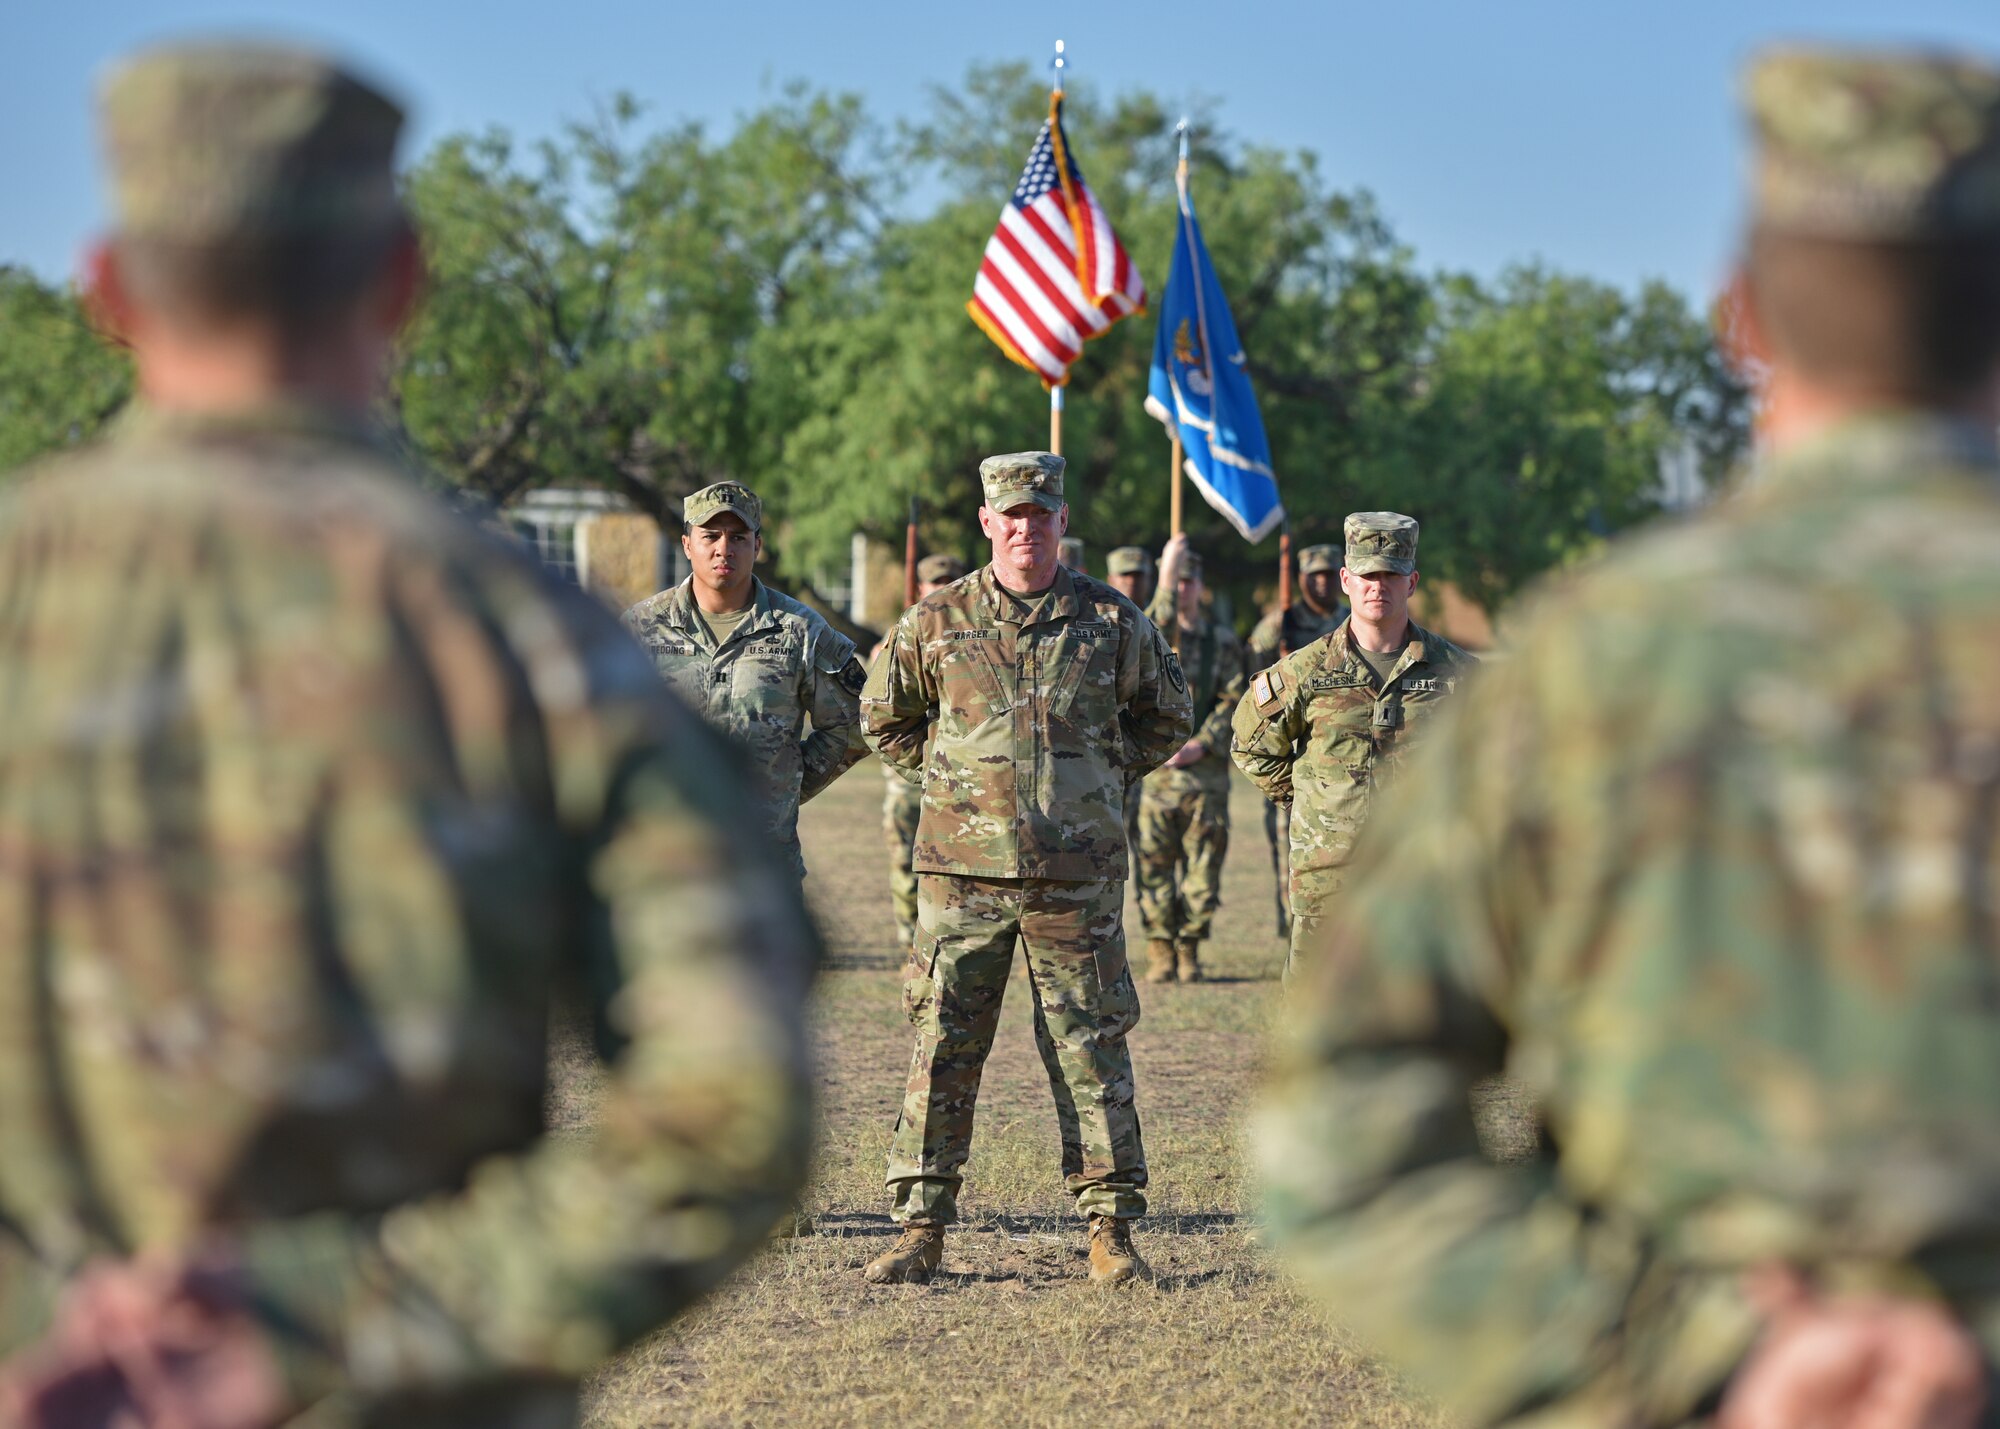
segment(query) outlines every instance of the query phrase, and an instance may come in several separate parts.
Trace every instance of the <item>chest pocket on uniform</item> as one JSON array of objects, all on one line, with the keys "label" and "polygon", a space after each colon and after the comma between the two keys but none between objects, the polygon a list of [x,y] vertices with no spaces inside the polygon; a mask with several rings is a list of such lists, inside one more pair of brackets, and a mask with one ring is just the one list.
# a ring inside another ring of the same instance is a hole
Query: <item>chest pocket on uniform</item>
[{"label": "chest pocket on uniform", "polygon": [[1087,727],[1107,723],[1116,712],[1117,627],[1109,622],[1074,621],[1043,651],[1051,717]]},{"label": "chest pocket on uniform", "polygon": [[940,715],[963,728],[971,729],[1013,708],[999,674],[999,646],[997,633],[955,631],[934,642],[931,647],[940,685]]}]

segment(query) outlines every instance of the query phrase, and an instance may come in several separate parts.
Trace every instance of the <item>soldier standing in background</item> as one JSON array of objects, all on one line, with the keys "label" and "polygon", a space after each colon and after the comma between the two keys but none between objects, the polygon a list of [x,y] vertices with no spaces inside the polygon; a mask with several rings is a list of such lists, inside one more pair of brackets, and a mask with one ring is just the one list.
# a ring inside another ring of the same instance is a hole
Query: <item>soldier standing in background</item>
[{"label": "soldier standing in background", "polygon": [[1107,583],[1144,611],[1150,605],[1154,591],[1154,561],[1150,552],[1139,546],[1125,546],[1114,549],[1107,558]]},{"label": "soldier standing in background", "polygon": [[[757,1243],[804,1176],[809,1122],[801,1008],[816,948],[791,879],[740,814],[748,787],[734,754],[660,688],[640,650],[593,601],[423,494],[366,415],[422,276],[418,242],[397,200],[392,158],[403,115],[382,93],[313,53],[268,46],[197,44],[151,51],[113,70],[101,94],[116,234],[89,259],[97,311],[135,353],[140,397],[105,443],[19,475],[0,498],[0,675],[7,713],[0,767],[0,924],[0,1420],[12,1425],[151,1424],[263,1426],[306,1413],[314,1425],[571,1425],[581,1377],[696,1298]],[[554,1141],[543,1135],[551,1009],[573,997],[589,1017],[605,1080],[594,1126]]]},{"label": "soldier standing in background", "polygon": [[[1305,548],[1299,555],[1300,597],[1287,608],[1268,612],[1253,629],[1247,648],[1249,674],[1254,677],[1279,659],[1301,649],[1338,627],[1348,614],[1339,601],[1338,571],[1340,564],[1340,549],[1328,543]],[[1289,937],[1290,902],[1289,807],[1271,800],[1264,809],[1264,825],[1277,885],[1277,929],[1279,937]]]},{"label": "soldier standing in background", "polygon": [[1147,1273],[1130,1240],[1130,1221],[1144,1212],[1147,1177],[1126,1035],[1140,1015],[1122,925],[1127,853],[1122,812],[1127,779],[1156,767],[1183,744],[1190,730],[1186,680],[1162,636],[1124,596],[1058,562],[1057,542],[1067,522],[1061,456],[1029,451],[984,460],[979,521],[993,548],[989,565],[906,610],[870,673],[861,708],[867,736],[882,758],[925,781],[915,861],[919,874],[919,936],[905,981],[905,1006],[918,1032],[908,1085],[889,1155],[888,1184],[903,1237],[865,1270],[870,1282],[924,1282],[937,1271],[971,1142],[974,1106],[1018,938],[1026,954],[1038,1043],[1058,1109],[1065,1183],[1088,1222],[1091,1279],[1114,1283]]},{"label": "soldier standing in background", "polygon": [[739,482],[721,482],[695,492],[684,501],[682,546],[692,572],[682,583],[634,605],[623,616],[672,690],[716,727],[748,748],[769,834],[790,856],[800,879],[806,873],[797,833],[798,810],[868,752],[860,733],[858,697],[867,674],[852,644],[812,608],[771,589],[753,574],[761,550],[761,500]]},{"label": "soldier standing in background", "polygon": [[[917,876],[913,865],[914,847],[921,813],[923,788],[921,777],[911,778],[896,765],[884,759],[882,763],[885,787],[883,831],[889,854],[891,895],[899,948],[907,958],[914,947],[917,927]],[[917,565],[917,596],[922,600],[967,574],[966,564],[955,556],[935,554],[923,558]],[[885,647],[886,641],[871,652],[871,666]]]},{"label": "soldier standing in background", "polygon": [[[1154,563],[1151,553],[1138,545],[1115,548],[1107,559],[1108,583],[1142,610],[1147,608],[1152,598],[1154,582]],[[1137,781],[1128,785],[1126,803],[1126,823],[1128,847],[1136,858],[1139,801]]]},{"label": "soldier standing in background", "polygon": [[1286,976],[1293,974],[1302,949],[1312,946],[1328,905],[1344,885],[1356,841],[1380,787],[1475,662],[1466,651],[1409,620],[1407,603],[1416,586],[1418,522],[1396,512],[1366,512],[1346,517],[1340,587],[1352,604],[1352,614],[1335,630],[1256,675],[1234,714],[1232,757],[1273,802],[1289,805],[1289,899],[1292,917]]},{"label": "soldier standing in background", "polygon": [[1199,952],[1220,902],[1221,879],[1229,838],[1230,737],[1233,714],[1248,687],[1244,651],[1234,632],[1203,607],[1202,562],[1182,534],[1171,538],[1160,562],[1161,584],[1148,617],[1174,637],[1191,695],[1193,735],[1161,768],[1148,775],[1141,788],[1134,876],[1141,922],[1149,942],[1148,983],[1201,981]]},{"label": "soldier standing in background", "polygon": [[[1272,1224],[1298,1269],[1355,1330],[1451,1400],[1459,1423],[1755,1426],[1992,1424],[1990,1367],[2000,1360],[2000,942],[1994,917],[2000,725],[2000,68],[1948,55],[1787,48],[1762,55],[1746,77],[1756,154],[1741,288],[1747,345],[1766,367],[1762,460],[1745,485],[1695,519],[1637,540],[1530,601],[1512,650],[1435,725],[1368,841],[1331,944],[1310,958],[1260,1137]],[[1524,1078],[1547,1123],[1531,1164],[1498,1167],[1481,1153],[1470,1104],[1476,1083],[1504,1069]]]},{"label": "soldier standing in background", "polygon": [[1060,563],[1070,569],[1081,572],[1084,568],[1085,556],[1085,544],[1079,537],[1062,537],[1059,543]]}]

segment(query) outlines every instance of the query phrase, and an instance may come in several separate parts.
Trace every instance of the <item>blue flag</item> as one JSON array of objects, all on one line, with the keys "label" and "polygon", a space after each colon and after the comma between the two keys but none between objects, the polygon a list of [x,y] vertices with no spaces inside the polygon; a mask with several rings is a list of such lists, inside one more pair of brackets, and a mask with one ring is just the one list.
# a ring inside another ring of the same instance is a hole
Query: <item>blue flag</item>
[{"label": "blue flag", "polygon": [[1146,410],[1164,423],[1177,423],[1183,445],[1186,473],[1207,501],[1250,542],[1260,541],[1284,520],[1268,443],[1235,326],[1203,240],[1184,180],[1179,186],[1180,223],[1169,277],[1161,304]]}]

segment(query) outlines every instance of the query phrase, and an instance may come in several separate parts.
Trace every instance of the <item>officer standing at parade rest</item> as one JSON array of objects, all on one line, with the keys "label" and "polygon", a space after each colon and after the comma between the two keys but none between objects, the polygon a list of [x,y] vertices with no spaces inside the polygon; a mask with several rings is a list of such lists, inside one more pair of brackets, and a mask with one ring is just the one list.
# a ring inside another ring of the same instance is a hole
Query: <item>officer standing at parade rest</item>
[{"label": "officer standing at parade rest", "polygon": [[696,491],[684,501],[682,547],[692,573],[679,584],[626,610],[623,621],[642,643],[670,688],[718,729],[748,749],[765,827],[803,879],[805,868],[797,832],[799,807],[823,790],[868,752],[859,730],[859,694],[867,674],[853,645],[815,610],[772,589],[754,575],[754,563],[762,556],[762,502],[743,484],[727,480]]},{"label": "officer standing at parade rest", "polygon": [[1147,1274],[1129,1230],[1145,1209],[1147,1178],[1127,1035],[1140,1014],[1122,926],[1127,856],[1123,809],[1126,785],[1182,748],[1191,730],[1185,678],[1164,638],[1135,606],[1107,586],[1059,563],[1057,543],[1068,521],[1061,456],[1027,451],[984,460],[979,522],[993,549],[990,564],[905,611],[870,674],[862,704],[864,727],[879,755],[925,782],[915,861],[919,874],[919,936],[905,983],[905,1005],[918,1033],[909,1081],[890,1151],[887,1180],[902,1238],[865,1268],[870,1282],[926,1281],[937,1270],[970,1147],[976,1091],[995,1032],[1017,939],[1025,951],[1038,1045],[1057,1088],[1063,1180],[1088,1223],[1091,1280],[1111,1284]]},{"label": "officer standing at parade rest", "polygon": [[[1270,611],[1254,626],[1247,645],[1248,667],[1252,678],[1281,658],[1332,632],[1348,614],[1339,599],[1340,549],[1330,543],[1307,547],[1299,554],[1299,596],[1290,606]],[[1264,827],[1277,882],[1277,926],[1280,937],[1289,937],[1289,835],[1288,806],[1267,801],[1264,812]]]},{"label": "officer standing at parade rest", "polygon": [[1407,607],[1417,584],[1418,522],[1397,512],[1365,512],[1348,515],[1344,524],[1345,554],[1338,580],[1353,612],[1338,628],[1256,675],[1234,714],[1232,757],[1273,802],[1289,806],[1289,895],[1292,914],[1286,976],[1295,972],[1302,951],[1313,947],[1320,922],[1345,880],[1356,842],[1384,783],[1475,663],[1472,655],[1410,620]]},{"label": "officer standing at parade rest", "polygon": [[[1645,536],[1530,596],[1511,649],[1446,712],[1369,834],[1329,944],[1311,951],[1258,1139],[1272,1227],[1292,1265],[1360,1336],[1450,1403],[1455,1422],[1793,1429],[1806,1424],[1964,1429],[1996,1422],[1991,1390],[2000,1356],[2000,939],[1994,917],[2000,702],[2000,67],[1955,54],[1789,47],[1758,56],[1745,86],[1755,151],[1740,287],[1745,348],[1764,368],[1761,459],[1738,489],[1693,519]],[[1497,1165],[1480,1150],[1474,1088],[1505,1069],[1540,1108],[1543,1135],[1525,1164]]]},{"label": "officer standing at parade rest", "polygon": [[[139,396],[104,441],[12,477],[0,499],[0,671],[8,717],[0,780],[0,923],[0,1421],[10,1426],[545,1426],[574,1423],[581,1379],[695,1299],[756,1245],[804,1177],[810,1124],[801,1008],[817,948],[790,877],[739,813],[748,788],[738,759],[657,683],[641,650],[594,601],[425,494],[369,413],[422,280],[419,240],[396,195],[397,103],[310,50],[212,41],[151,49],[113,68],[100,94],[115,233],[88,258],[96,315],[134,354]],[[555,1139],[544,1133],[553,1008],[575,1007],[601,1080],[595,1121]]]},{"label": "officer standing at parade rest", "polygon": [[[885,760],[882,764],[885,786],[883,830],[889,857],[891,894],[899,948],[906,957],[915,945],[917,912],[917,875],[913,864],[915,840],[921,813],[923,786],[920,778],[912,779],[898,766]],[[935,554],[924,557],[917,565],[917,593],[920,601],[967,574],[966,564],[956,556]],[[871,653],[871,662],[880,655],[886,641]]]}]

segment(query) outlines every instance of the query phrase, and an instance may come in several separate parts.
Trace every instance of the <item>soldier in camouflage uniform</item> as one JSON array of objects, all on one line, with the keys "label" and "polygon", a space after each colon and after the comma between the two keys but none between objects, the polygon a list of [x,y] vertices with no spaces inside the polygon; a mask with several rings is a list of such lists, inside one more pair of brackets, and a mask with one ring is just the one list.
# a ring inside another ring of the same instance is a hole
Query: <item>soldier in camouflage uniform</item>
[{"label": "soldier in camouflage uniform", "polygon": [[1350,514],[1344,525],[1345,559],[1338,577],[1354,613],[1332,632],[1256,675],[1234,714],[1232,756],[1273,802],[1289,806],[1289,899],[1292,914],[1286,976],[1296,970],[1300,949],[1312,946],[1327,906],[1344,885],[1357,837],[1376,799],[1376,792],[1475,662],[1467,652],[1409,620],[1406,606],[1416,584],[1417,521],[1396,512]]},{"label": "soldier in camouflage uniform", "polygon": [[[114,70],[101,94],[117,234],[89,260],[102,315],[134,348],[143,400],[102,444],[15,477],[0,498],[0,676],[7,713],[0,765],[0,912],[9,953],[0,977],[0,1420],[17,1425],[274,1423],[309,1410],[313,1425],[570,1425],[582,1375],[697,1297],[755,1244],[804,1176],[809,1122],[801,1008],[816,947],[791,879],[737,812],[748,788],[738,758],[659,687],[642,652],[594,602],[424,494],[365,416],[418,283],[419,247],[397,201],[391,158],[403,115],[383,94],[311,53],[276,48],[193,44],[148,53]],[[544,1135],[552,1007],[572,998],[587,1020],[605,1080],[595,1123],[557,1140]]]},{"label": "soldier in camouflage uniform", "polygon": [[1057,563],[1056,541],[1067,521],[1061,456],[1033,451],[983,461],[980,524],[993,546],[992,563],[905,611],[871,672],[862,702],[864,729],[881,757],[924,780],[917,849],[920,933],[905,982],[905,1005],[917,1030],[916,1052],[889,1159],[888,1182],[903,1239],[866,1269],[870,1281],[928,1280],[940,1263],[944,1226],[954,1219],[981,1070],[991,1046],[1017,937],[1025,948],[1039,1045],[1058,1107],[1065,1183],[1089,1221],[1092,1279],[1113,1282],[1144,1274],[1128,1226],[1145,1208],[1146,1171],[1126,1035],[1140,1014],[1122,932],[1125,786],[1180,749],[1190,730],[1186,683],[1168,645],[1144,615],[1109,587]]},{"label": "soldier in camouflage uniform", "polygon": [[1060,563],[1070,569],[1077,571],[1084,570],[1086,550],[1085,543],[1079,538],[1066,536],[1059,540]]},{"label": "soldier in camouflage uniform", "polygon": [[[1272,1223],[1295,1265],[1355,1329],[1452,1401],[1463,1424],[1612,1425],[1859,1423],[1858,1407],[1895,1399],[1905,1412],[1867,1423],[1994,1424],[1987,1384],[2000,1356],[2000,943],[1995,921],[2000,727],[2000,68],[1951,55],[1789,49],[1765,53],[1747,71],[1756,156],[1741,292],[1748,349],[1767,365],[1762,459],[1741,488],[1694,520],[1642,538],[1531,599],[1512,649],[1437,722],[1370,837],[1333,937],[1304,980],[1259,1137]],[[1482,1153],[1471,1108],[1475,1085],[1505,1068],[1539,1100],[1547,1132],[1528,1164],[1497,1166]],[[1943,1327],[1918,1354],[1898,1326]]]},{"label": "soldier in camouflage uniform", "polygon": [[[1298,557],[1301,596],[1288,607],[1267,613],[1252,630],[1247,649],[1249,674],[1254,677],[1283,657],[1301,649],[1335,629],[1348,614],[1339,601],[1338,571],[1340,566],[1340,549],[1328,543],[1305,548]],[[1277,885],[1277,928],[1280,937],[1289,937],[1289,812],[1286,804],[1267,802],[1264,812],[1264,825]]]},{"label": "soldier in camouflage uniform", "polygon": [[1172,629],[1192,698],[1193,737],[1142,784],[1134,872],[1138,907],[1148,941],[1148,982],[1201,981],[1199,952],[1220,902],[1221,875],[1228,844],[1231,720],[1247,686],[1244,651],[1234,631],[1204,608],[1200,555],[1185,549],[1185,536],[1175,537],[1161,563],[1162,583],[1148,616],[1163,629]]},{"label": "soldier in camouflage uniform", "polygon": [[[1115,548],[1107,559],[1108,583],[1141,609],[1146,609],[1152,599],[1155,572],[1152,554],[1138,545]],[[1137,782],[1128,785],[1126,801],[1126,822],[1128,847],[1136,859],[1139,806]]]},{"label": "soldier in camouflage uniform", "polygon": [[1125,546],[1114,549],[1107,558],[1107,583],[1142,609],[1149,608],[1154,592],[1155,565],[1151,553],[1141,546]]},{"label": "soldier in camouflage uniform", "polygon": [[[922,807],[922,779],[908,777],[898,766],[885,760],[882,764],[885,785],[884,834],[889,853],[892,902],[900,947],[906,956],[914,948],[916,939],[918,882],[914,862],[914,848]],[[919,600],[929,596],[968,573],[964,562],[954,556],[936,554],[924,557],[917,566]],[[886,641],[871,653],[871,664],[886,646]]]},{"label": "soldier in camouflage uniform", "polygon": [[752,571],[761,553],[761,500],[740,483],[722,481],[686,498],[682,542],[692,570],[686,580],[627,609],[623,621],[643,643],[669,687],[714,726],[748,748],[768,833],[788,853],[799,877],[806,873],[797,833],[798,810],[868,752],[859,729],[858,697],[867,674],[852,644],[813,609],[766,586]]}]

